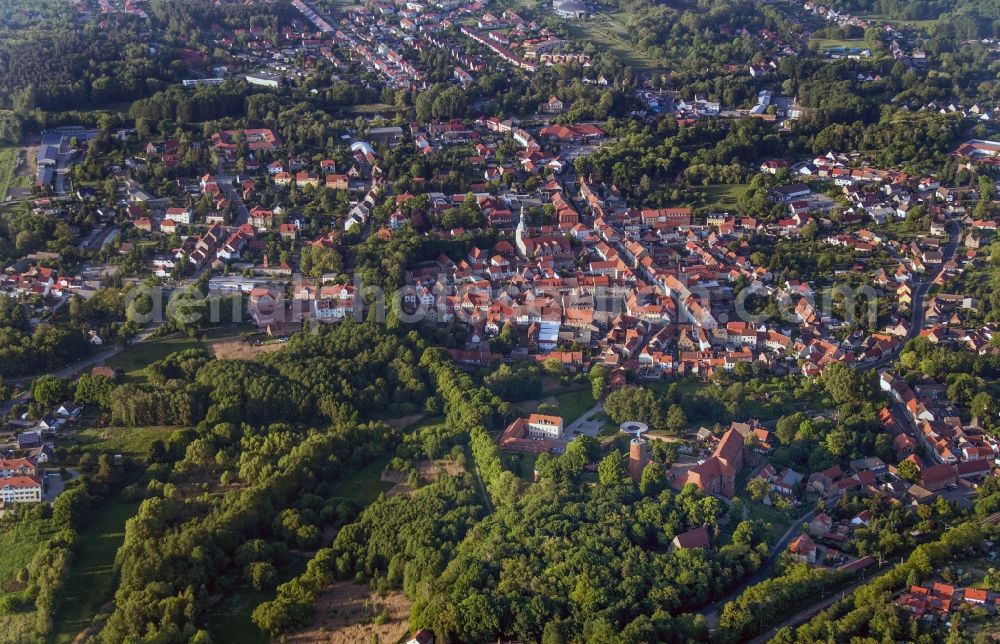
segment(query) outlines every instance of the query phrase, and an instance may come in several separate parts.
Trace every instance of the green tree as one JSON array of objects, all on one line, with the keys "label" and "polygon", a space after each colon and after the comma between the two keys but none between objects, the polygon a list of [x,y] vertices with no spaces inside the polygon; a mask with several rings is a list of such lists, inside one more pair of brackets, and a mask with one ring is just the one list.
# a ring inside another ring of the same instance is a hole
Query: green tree
[{"label": "green tree", "polygon": [[669,407],[666,419],[667,428],[674,432],[678,432],[687,426],[688,422],[686,415],[683,409],[680,405],[674,404]]},{"label": "green tree", "polygon": [[898,464],[897,469],[900,476],[904,479],[911,482],[916,482],[920,476],[919,470],[914,462],[910,460],[903,460]]},{"label": "green tree", "polygon": [[665,470],[662,464],[656,461],[650,461],[643,469],[641,475],[639,484],[641,493],[647,496],[657,496],[666,486],[666,481]]},{"label": "green tree", "polygon": [[763,479],[755,477],[749,480],[746,487],[750,498],[755,501],[762,501],[770,492],[770,484]]},{"label": "green tree", "polygon": [[601,460],[598,466],[598,480],[601,485],[615,485],[620,484],[627,474],[625,458],[619,450],[614,450]]},{"label": "green tree", "polygon": [[592,396],[595,401],[599,400],[603,394],[607,382],[606,369],[603,365],[598,363],[593,366],[589,373],[589,378],[592,388]]},{"label": "green tree", "polygon": [[823,373],[823,382],[827,391],[837,404],[856,402],[863,402],[871,396],[873,388],[872,372],[855,369],[842,362],[834,362],[826,367]]},{"label": "green tree", "polygon": [[33,400],[43,405],[49,406],[57,404],[66,398],[66,383],[61,379],[51,375],[45,375],[37,378],[33,381],[31,391]]},{"label": "green tree", "polygon": [[272,586],[277,576],[275,567],[269,562],[260,561],[251,563],[247,567],[247,574],[248,580],[255,590],[263,590]]},{"label": "green tree", "polygon": [[997,419],[997,408],[995,400],[988,392],[983,391],[976,394],[971,400],[970,409],[972,415],[985,420],[991,424]]}]

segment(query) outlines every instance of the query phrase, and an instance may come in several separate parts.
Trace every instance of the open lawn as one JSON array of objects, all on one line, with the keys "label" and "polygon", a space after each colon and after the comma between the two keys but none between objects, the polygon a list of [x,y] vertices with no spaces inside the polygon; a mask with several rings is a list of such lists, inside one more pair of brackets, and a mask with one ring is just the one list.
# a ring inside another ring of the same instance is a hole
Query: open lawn
[{"label": "open lawn", "polygon": [[740,197],[745,194],[748,188],[748,184],[713,184],[703,188],[700,193],[704,199],[704,207],[714,211],[726,211],[736,209]]},{"label": "open lawn", "polygon": [[558,414],[563,417],[564,425],[568,425],[579,418],[586,412],[592,408],[595,404],[590,386],[580,389],[558,393],[555,396],[558,403]]},{"label": "open lawn", "polygon": [[896,25],[906,25],[915,28],[921,28],[926,29],[935,26],[939,21],[939,19],[915,20],[893,19],[884,14],[872,13],[868,14],[856,14],[857,17],[880,23],[890,23]]},{"label": "open lawn", "polygon": [[333,488],[332,495],[350,499],[362,506],[367,506],[378,498],[379,494],[386,492],[393,487],[393,483],[382,481],[381,476],[383,471],[393,456],[390,452],[377,458],[366,466],[355,472],[350,473],[340,480]]},{"label": "open lawn", "polygon": [[117,551],[123,542],[126,521],[135,514],[140,503],[115,496],[92,513],[91,521],[80,533],[80,548],[72,565],[65,601],[56,623],[53,639],[57,642],[72,642],[77,635],[88,626],[103,604],[112,598],[114,590],[114,580],[113,567]]},{"label": "open lawn", "polygon": [[370,116],[375,115],[390,116],[400,111],[403,111],[407,108],[384,103],[376,103],[372,104],[365,104],[342,108],[344,112],[349,114]]},{"label": "open lawn", "polygon": [[820,51],[824,51],[835,48],[845,48],[870,49],[870,45],[865,39],[838,39],[812,38],[809,43],[816,42]]},{"label": "open lawn", "polygon": [[159,440],[166,441],[173,432],[179,428],[168,426],[148,426],[146,427],[97,427],[85,429],[74,433],[71,439],[64,441],[66,445],[79,446],[84,452],[102,453],[106,452],[122,454],[127,457],[142,460],[147,456],[154,441]]},{"label": "open lawn", "polygon": [[363,4],[358,0],[324,0],[324,2],[319,4],[321,10],[332,11],[339,9],[342,10],[350,9],[355,7],[361,9]]},{"label": "open lawn", "polygon": [[251,335],[264,340],[267,336],[249,323],[240,323],[238,324],[231,324],[215,327],[208,328],[200,332],[200,338],[204,341],[221,340],[226,339],[241,338],[247,335]]},{"label": "open lawn", "polygon": [[183,335],[158,338],[150,338],[142,342],[136,343],[111,358],[107,361],[107,366],[119,369],[124,373],[124,382],[137,383],[145,382],[146,377],[143,371],[148,364],[162,359],[174,352],[195,348],[204,348],[203,342]]},{"label": "open lawn", "polygon": [[757,521],[765,527],[767,543],[773,546],[784,534],[787,531],[791,521],[785,513],[765,504],[751,501],[748,498],[742,497],[747,509],[747,519]]},{"label": "open lawn", "polygon": [[[27,566],[44,543],[53,536],[54,532],[49,521],[26,519],[0,529],[0,597],[23,589],[23,585],[18,583],[16,579],[17,573]],[[13,642],[32,641],[30,634],[34,632],[36,617],[34,604],[30,603],[12,614],[0,615],[0,642]]]}]

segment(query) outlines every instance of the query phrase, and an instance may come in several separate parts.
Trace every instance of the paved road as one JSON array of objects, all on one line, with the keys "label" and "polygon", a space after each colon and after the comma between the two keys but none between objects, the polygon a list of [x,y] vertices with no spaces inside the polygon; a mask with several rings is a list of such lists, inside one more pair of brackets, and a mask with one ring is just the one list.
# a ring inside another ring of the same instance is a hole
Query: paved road
[{"label": "paved road", "polygon": [[794,520],[786,532],[771,549],[768,559],[762,565],[759,570],[726,595],[701,609],[698,614],[702,614],[713,628],[718,622],[720,609],[726,603],[734,599],[748,587],[761,582],[770,577],[771,568],[781,553],[786,549],[792,538],[800,532],[802,524],[811,520],[816,513],[815,508]]},{"label": "paved road", "polygon": [[961,237],[962,227],[954,220],[949,220],[948,224],[949,236],[949,241],[943,252],[942,264],[933,274],[928,276],[925,280],[914,285],[912,293],[912,302],[911,325],[908,333],[898,345],[889,353],[875,361],[861,365],[860,368],[867,370],[878,369],[885,366],[897,358],[906,342],[917,337],[923,328],[925,311],[925,299],[934,282],[944,269],[944,264],[954,259]]},{"label": "paved road", "polygon": [[237,177],[223,174],[221,165],[216,169],[219,171],[216,176],[216,180],[221,189],[232,204],[237,217],[233,224],[237,227],[248,222],[249,218],[249,211],[244,202],[240,194],[234,187],[233,182]]},{"label": "paved road", "polygon": [[[26,402],[30,396],[30,388],[26,387],[33,380],[43,375],[53,375],[62,379],[68,378],[98,365],[104,364],[107,360],[121,352],[124,348],[119,345],[104,349],[86,359],[78,361],[57,370],[42,374],[18,378],[9,380],[10,385],[27,388],[22,393],[0,406],[0,415],[5,415],[17,404]],[[153,324],[142,331],[134,338],[133,344],[144,341],[150,337],[161,324]]]},{"label": "paved road", "polygon": [[858,364],[857,368],[864,370],[870,370],[879,369],[886,366],[897,358],[902,349],[908,341],[917,337],[923,328],[925,309],[925,299],[934,282],[944,269],[944,264],[954,259],[961,238],[962,228],[956,220],[948,219],[949,240],[944,249],[941,266],[923,281],[915,284],[912,291],[912,311],[909,332],[894,349],[877,360]]},{"label": "paved road", "polygon": [[848,594],[870,580],[869,578],[862,578],[849,586],[814,604],[803,610],[762,634],[751,640],[749,644],[764,644],[768,641],[781,629],[787,627],[792,627],[800,625],[818,613],[844,598]]}]

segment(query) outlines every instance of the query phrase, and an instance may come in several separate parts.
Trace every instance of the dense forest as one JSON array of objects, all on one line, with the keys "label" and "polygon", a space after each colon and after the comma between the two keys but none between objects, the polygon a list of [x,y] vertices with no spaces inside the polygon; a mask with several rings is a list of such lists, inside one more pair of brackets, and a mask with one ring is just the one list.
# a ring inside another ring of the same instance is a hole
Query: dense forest
[{"label": "dense forest", "polygon": [[181,47],[173,45],[174,39],[208,48],[207,24],[276,27],[280,19],[286,19],[293,10],[287,3],[253,4],[214,3],[204,0],[179,2],[175,0],[151,0],[146,8],[154,25],[165,37],[162,45],[149,46],[148,26],[137,18],[121,15],[116,17],[113,27],[103,28],[97,23],[75,24],[73,14],[56,10],[52,3],[42,3],[47,11],[38,14],[35,3],[18,0],[6,4],[5,16],[0,16],[0,48],[0,82],[5,102],[1,105],[25,116],[35,108],[58,111],[77,108],[83,105],[104,106],[149,95],[184,77],[190,71],[180,54]]},{"label": "dense forest", "polygon": [[832,0],[822,3],[839,11],[845,11],[856,14],[877,14],[896,20],[940,20],[934,27],[934,31],[962,39],[986,38],[1000,36],[1000,3],[992,0]]},{"label": "dense forest", "polygon": [[[317,552],[303,575],[280,587],[277,599],[263,604],[254,612],[255,623],[275,635],[309,622],[314,598],[333,580],[370,581],[375,588],[400,588],[414,600],[413,625],[430,627],[445,640],[478,641],[502,637],[557,641],[614,636],[616,641],[680,640],[705,636],[705,622],[683,613],[704,604],[760,565],[767,550],[753,521],[740,522],[728,536],[716,533],[719,549],[670,551],[673,536],[698,526],[725,524],[721,502],[689,488],[678,494],[665,489],[666,480],[659,462],[650,465],[639,486],[626,476],[623,454],[615,449],[602,460],[597,443],[578,438],[561,457],[539,458],[540,483],[526,487],[501,466],[495,442],[487,433],[505,408],[496,397],[455,368],[440,351],[426,351],[420,362],[433,377],[448,427],[459,428],[458,436],[467,441],[487,487],[493,511],[486,516],[468,478],[440,477],[405,500],[397,497],[379,499],[340,531],[330,547]],[[599,459],[597,486],[586,477],[584,465]]]},{"label": "dense forest", "polygon": [[[384,424],[368,420],[421,407],[427,397],[427,376],[418,363],[422,347],[414,338],[399,339],[375,325],[358,326],[349,323],[317,333],[296,335],[285,351],[262,364],[212,360],[196,350],[173,355],[148,367],[149,386],[125,384],[110,389],[90,380],[85,385],[99,404],[109,405],[113,414],[148,413],[147,407],[169,414],[185,414],[191,430],[178,432],[169,443],[154,445],[147,496],[136,517],[129,521],[125,541],[116,558],[120,576],[115,608],[102,632],[103,641],[114,642],[142,638],[185,641],[198,633],[211,598],[255,579],[272,578],[265,570],[288,564],[289,550],[318,548],[324,527],[335,527],[354,519],[356,507],[330,493],[336,480],[399,443],[399,435]],[[158,386],[164,401],[141,404],[153,389]]]}]

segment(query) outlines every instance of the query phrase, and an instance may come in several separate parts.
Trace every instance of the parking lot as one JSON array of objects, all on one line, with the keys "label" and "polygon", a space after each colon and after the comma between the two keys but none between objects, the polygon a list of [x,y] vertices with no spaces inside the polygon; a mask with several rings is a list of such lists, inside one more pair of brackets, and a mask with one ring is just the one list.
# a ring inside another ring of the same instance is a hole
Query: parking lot
[{"label": "parking lot", "polygon": [[603,415],[603,406],[599,403],[585,413],[575,421],[565,428],[565,435],[567,439],[571,439],[576,436],[583,435],[595,437],[602,431],[607,421],[607,417]]},{"label": "parking lot", "polygon": [[957,502],[960,508],[966,509],[972,506],[977,490],[965,486],[960,484],[955,484],[942,489],[937,492],[939,496],[950,502]]}]

